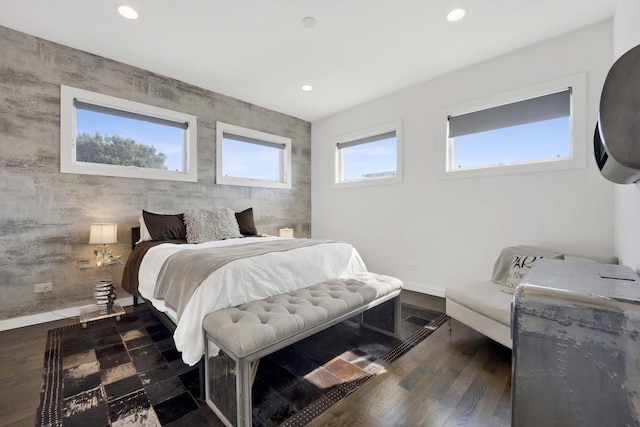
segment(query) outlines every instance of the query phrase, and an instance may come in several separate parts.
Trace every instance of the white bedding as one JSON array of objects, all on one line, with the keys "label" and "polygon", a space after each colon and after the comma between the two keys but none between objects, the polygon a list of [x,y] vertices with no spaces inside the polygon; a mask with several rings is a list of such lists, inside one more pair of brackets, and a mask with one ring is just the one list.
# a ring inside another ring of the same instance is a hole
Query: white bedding
[{"label": "white bedding", "polygon": [[[347,243],[316,244],[315,245],[285,252],[276,252],[237,260],[225,265],[214,272],[197,288],[179,320],[174,335],[175,346],[182,354],[183,361],[190,365],[197,364],[204,352],[204,339],[201,325],[205,316],[214,311],[288,292],[332,279],[366,271],[366,266],[357,251]],[[274,237],[257,237],[179,245],[168,243],[155,246],[148,251],[142,261],[139,271],[139,293],[159,310],[166,313],[176,322],[176,313],[165,306],[163,301],[153,299],[155,283],[163,263],[169,256],[178,251],[208,247],[222,247],[280,238]]]}]

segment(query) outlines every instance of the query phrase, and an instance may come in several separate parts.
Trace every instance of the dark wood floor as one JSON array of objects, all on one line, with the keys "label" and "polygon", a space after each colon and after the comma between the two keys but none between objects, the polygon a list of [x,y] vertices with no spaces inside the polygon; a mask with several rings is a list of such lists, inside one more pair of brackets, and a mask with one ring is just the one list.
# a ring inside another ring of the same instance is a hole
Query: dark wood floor
[{"label": "dark wood floor", "polygon": [[[511,351],[453,320],[451,333],[445,324],[416,347],[389,366],[385,372],[377,376],[314,422],[313,426],[505,426],[510,425]],[[0,426],[33,426],[39,401],[47,330],[78,322],[75,318],[0,333]],[[444,312],[444,300],[413,292],[403,291],[403,301]]]},{"label": "dark wood floor", "polygon": [[[387,369],[315,421],[311,426],[368,426],[509,426],[511,415],[511,350],[485,337],[466,326],[452,320],[452,330],[445,324],[412,350],[390,365]],[[413,304],[445,312],[444,300],[426,295],[410,292],[403,292],[403,300]]]}]

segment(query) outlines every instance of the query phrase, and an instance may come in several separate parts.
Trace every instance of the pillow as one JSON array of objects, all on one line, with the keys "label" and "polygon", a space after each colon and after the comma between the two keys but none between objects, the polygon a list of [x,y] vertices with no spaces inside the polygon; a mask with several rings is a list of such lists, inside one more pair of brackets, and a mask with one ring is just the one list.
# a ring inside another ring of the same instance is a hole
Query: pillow
[{"label": "pillow", "polygon": [[506,285],[511,288],[515,288],[519,284],[520,284],[523,278],[529,271],[537,260],[544,258],[543,256],[527,255],[517,255],[519,254],[513,256],[511,265],[506,282]]},{"label": "pillow", "polygon": [[184,221],[186,225],[186,238],[188,243],[200,243],[208,241],[219,240],[242,237],[234,212],[228,208],[220,208],[208,209],[194,208],[185,212],[184,217]]},{"label": "pillow", "polygon": [[143,219],[150,236],[151,236],[152,240],[158,241],[178,239],[186,240],[186,229],[183,214],[167,215],[148,212],[143,210]]},{"label": "pillow", "polygon": [[586,257],[582,257],[569,255],[565,255],[564,260],[569,261],[574,261],[592,263],[597,263],[599,262],[594,259]]},{"label": "pillow", "polygon": [[252,207],[241,212],[235,213],[235,215],[239,228],[240,233],[245,236],[255,236],[258,234],[255,226]]},{"label": "pillow", "polygon": [[563,259],[565,254],[551,249],[520,245],[517,246],[508,247],[502,250],[500,255],[494,265],[492,280],[498,284],[506,285],[507,279],[513,259],[514,255],[529,255],[540,256],[552,259]]},{"label": "pillow", "polygon": [[142,216],[139,218],[140,230],[140,238],[136,243],[136,245],[144,241],[151,241],[152,239],[144,221],[144,219]]},{"label": "pillow", "polygon": [[597,263],[610,264],[618,265],[620,260],[616,257],[597,257],[587,256],[589,257],[581,256],[577,256],[565,254],[564,259],[572,261],[591,262]]}]

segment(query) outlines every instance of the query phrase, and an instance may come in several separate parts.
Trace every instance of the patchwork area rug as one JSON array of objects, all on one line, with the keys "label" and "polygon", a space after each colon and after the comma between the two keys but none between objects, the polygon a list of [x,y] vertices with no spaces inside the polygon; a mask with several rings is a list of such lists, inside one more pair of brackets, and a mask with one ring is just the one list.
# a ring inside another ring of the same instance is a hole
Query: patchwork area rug
[{"label": "patchwork area rug", "polygon": [[[36,419],[36,426],[192,426],[223,425],[205,404],[199,401],[199,369],[183,364],[169,332],[150,310],[143,310],[122,316],[120,322],[112,318],[89,323],[87,330],[76,325],[50,330],[48,336],[40,404]],[[366,382],[444,323],[447,318],[444,314],[403,304],[402,325],[404,342],[357,326],[357,322],[348,320],[266,357],[261,360],[253,388],[254,422],[256,426],[305,425]]]}]

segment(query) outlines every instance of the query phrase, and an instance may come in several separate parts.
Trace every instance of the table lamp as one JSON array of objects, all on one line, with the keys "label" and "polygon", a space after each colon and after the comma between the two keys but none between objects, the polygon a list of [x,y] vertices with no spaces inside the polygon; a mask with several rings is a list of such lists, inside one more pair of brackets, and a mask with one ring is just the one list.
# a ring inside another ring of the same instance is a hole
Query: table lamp
[{"label": "table lamp", "polygon": [[98,266],[110,263],[110,257],[109,257],[111,250],[108,245],[117,243],[117,224],[113,223],[93,223],[90,228],[90,233],[89,244],[94,244],[99,245],[94,252],[96,256],[96,263]]}]

